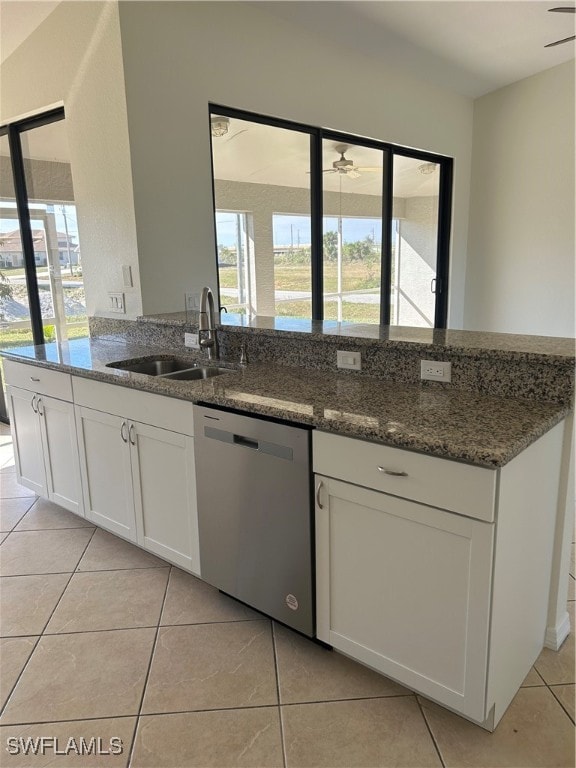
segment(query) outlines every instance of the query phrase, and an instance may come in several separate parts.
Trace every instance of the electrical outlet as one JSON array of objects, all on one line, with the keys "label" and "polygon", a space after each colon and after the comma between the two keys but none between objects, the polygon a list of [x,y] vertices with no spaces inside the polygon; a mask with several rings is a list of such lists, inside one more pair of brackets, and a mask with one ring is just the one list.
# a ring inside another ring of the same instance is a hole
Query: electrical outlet
[{"label": "electrical outlet", "polygon": [[125,308],[124,293],[109,292],[109,303],[110,301],[109,311],[117,313],[125,313]]},{"label": "electrical outlet", "polygon": [[200,349],[199,337],[199,333],[190,333],[186,332],[184,335],[184,343],[186,347],[197,349]]},{"label": "electrical outlet", "polygon": [[355,370],[361,370],[361,353],[359,352],[337,351],[337,367],[339,368]]},{"label": "electrical outlet", "polygon": [[429,380],[445,382],[451,382],[451,362],[421,360],[421,380]]}]

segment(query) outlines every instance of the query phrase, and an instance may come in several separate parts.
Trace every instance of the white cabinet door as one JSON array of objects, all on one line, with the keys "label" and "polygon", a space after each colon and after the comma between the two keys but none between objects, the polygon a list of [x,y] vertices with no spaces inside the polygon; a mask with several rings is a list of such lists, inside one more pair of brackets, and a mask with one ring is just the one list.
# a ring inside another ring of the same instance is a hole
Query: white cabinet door
[{"label": "white cabinet door", "polygon": [[82,407],[76,406],[76,423],[77,427],[85,513],[87,518],[116,534],[129,540],[136,541],[136,533],[128,435],[128,422],[120,417]]},{"label": "white cabinet door", "polygon": [[316,475],[317,496],[316,513],[317,607],[318,638],[364,663],[477,721],[485,720],[485,705],[493,525]]},{"label": "white cabinet door", "polygon": [[37,399],[37,407],[40,421],[48,497],[57,504],[77,514],[83,515],[79,461],[73,404],[49,397],[41,396]]},{"label": "white cabinet door", "polygon": [[148,550],[199,575],[199,559],[193,438],[156,427],[133,422],[129,426],[129,438],[131,447],[132,471],[138,535],[138,543]]},{"label": "white cabinet door", "polygon": [[38,396],[32,392],[15,387],[7,386],[7,395],[10,419],[14,442],[16,472],[18,482],[43,497],[48,496],[41,437],[40,420],[37,409]]}]

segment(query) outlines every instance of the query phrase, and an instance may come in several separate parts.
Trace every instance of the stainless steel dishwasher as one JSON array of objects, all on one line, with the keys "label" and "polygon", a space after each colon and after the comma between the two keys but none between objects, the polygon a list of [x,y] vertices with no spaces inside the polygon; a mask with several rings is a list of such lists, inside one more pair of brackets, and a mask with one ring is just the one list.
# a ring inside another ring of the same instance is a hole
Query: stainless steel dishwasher
[{"label": "stainless steel dishwasher", "polygon": [[311,477],[310,472],[310,430],[201,406],[194,406],[195,454],[198,504],[201,573],[203,579],[224,592],[311,637],[315,635],[312,565]]}]

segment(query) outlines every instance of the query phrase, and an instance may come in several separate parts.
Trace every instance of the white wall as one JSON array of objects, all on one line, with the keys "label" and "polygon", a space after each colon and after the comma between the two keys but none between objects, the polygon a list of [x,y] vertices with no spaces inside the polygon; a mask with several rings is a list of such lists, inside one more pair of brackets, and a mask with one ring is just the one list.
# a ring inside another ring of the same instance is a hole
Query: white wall
[{"label": "white wall", "polygon": [[465,328],[477,330],[574,337],[574,267],[575,251],[574,228],[575,197],[574,188],[575,149],[574,102],[574,64],[573,60],[477,99],[474,110],[474,132],[469,244],[465,302]]},{"label": "white wall", "polygon": [[[63,2],[1,66],[0,122],[5,123],[29,114],[40,112],[56,104],[64,104],[81,245],[88,314],[107,315],[108,291],[125,290],[128,315],[134,317],[141,313],[142,308],[138,278],[138,260],[129,149],[118,10],[114,2]],[[134,289],[122,288],[122,264],[131,265],[135,283]]]},{"label": "white wall", "polygon": [[183,309],[185,289],[197,291],[204,285],[217,283],[213,225],[208,116],[208,101],[429,150],[455,157],[454,220],[452,247],[450,326],[462,326],[471,152],[472,100],[448,91],[436,88],[378,60],[327,41],[271,14],[263,3],[122,2],[120,16],[144,312],[150,313]]}]

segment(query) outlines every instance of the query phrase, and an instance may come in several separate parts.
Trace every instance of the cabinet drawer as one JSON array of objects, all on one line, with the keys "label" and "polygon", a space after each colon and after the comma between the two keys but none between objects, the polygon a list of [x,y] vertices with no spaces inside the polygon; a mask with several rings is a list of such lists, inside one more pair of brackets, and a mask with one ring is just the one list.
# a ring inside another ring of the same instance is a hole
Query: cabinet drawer
[{"label": "cabinet drawer", "polygon": [[74,403],[78,405],[158,427],[193,437],[193,404],[189,402],[173,398],[85,378],[73,376]]},{"label": "cabinet drawer", "polygon": [[4,372],[7,384],[20,388],[32,391],[36,393],[67,401],[72,401],[72,387],[70,374],[56,371],[38,366],[31,365],[4,359]]},{"label": "cabinet drawer", "polygon": [[314,472],[369,488],[409,499],[490,522],[494,520],[494,513],[497,471],[469,465],[346,437],[315,431],[313,435],[313,458]]}]

